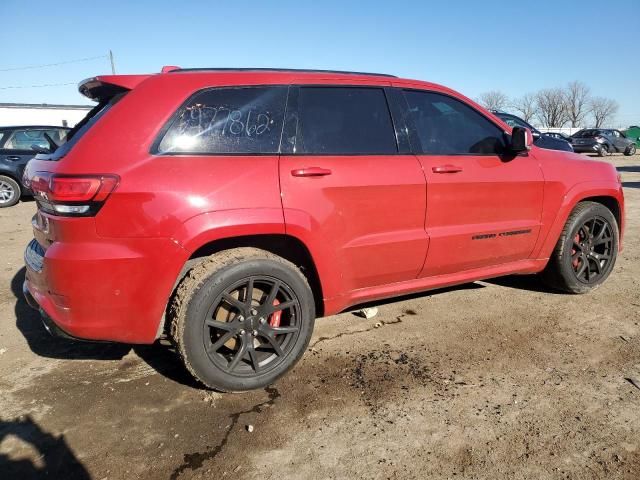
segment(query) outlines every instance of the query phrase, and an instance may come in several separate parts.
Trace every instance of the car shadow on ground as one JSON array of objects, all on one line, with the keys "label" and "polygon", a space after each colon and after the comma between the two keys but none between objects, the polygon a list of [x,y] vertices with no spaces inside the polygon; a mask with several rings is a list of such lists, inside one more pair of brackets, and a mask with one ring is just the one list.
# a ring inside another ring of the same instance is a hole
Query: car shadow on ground
[{"label": "car shadow on ground", "polygon": [[27,480],[44,478],[78,480],[92,479],[85,466],[78,459],[67,443],[64,435],[56,436],[44,430],[29,416],[26,416],[11,420],[4,420],[0,418],[0,446],[5,438],[12,437],[16,438],[33,449],[38,454],[36,462],[23,458],[12,458],[4,453],[0,453],[0,470],[2,478]]},{"label": "car shadow on ground", "polygon": [[403,302],[414,299],[437,295],[460,290],[469,290],[485,288],[484,286],[478,283],[468,283],[464,284],[421,292],[395,297],[358,304],[348,308],[345,312],[355,312],[364,308],[378,307],[380,306]]},{"label": "car shadow on ground", "polygon": [[503,287],[542,293],[560,295],[566,295],[566,293],[552,288],[544,284],[538,275],[508,275],[510,276],[498,277],[487,280],[483,282]]},{"label": "car shadow on ground", "polygon": [[53,337],[47,332],[41,321],[40,314],[29,306],[23,296],[22,289],[26,270],[23,266],[14,276],[11,282],[11,289],[15,299],[15,310],[16,326],[25,338],[31,351],[40,357],[70,360],[119,360],[133,350],[137,355],[160,374],[178,383],[195,388],[202,388],[192,377],[184,367],[174,350],[166,343],[157,342],[151,345],[132,345],[117,343],[76,341],[63,338]]}]

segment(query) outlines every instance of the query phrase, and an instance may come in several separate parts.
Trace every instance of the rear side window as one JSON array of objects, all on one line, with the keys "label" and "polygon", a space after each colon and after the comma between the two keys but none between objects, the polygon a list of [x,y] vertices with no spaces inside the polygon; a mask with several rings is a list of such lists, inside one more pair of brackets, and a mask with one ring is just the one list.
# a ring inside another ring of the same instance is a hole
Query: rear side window
[{"label": "rear side window", "polygon": [[404,93],[409,107],[409,114],[417,131],[417,136],[420,144],[413,147],[422,154],[448,155],[473,154],[478,155],[499,154],[505,151],[504,133],[498,127],[482,115],[464,103],[448,96],[437,93],[411,90]]},{"label": "rear side window", "polygon": [[44,134],[47,133],[52,140],[59,146],[65,139],[66,131],[57,129],[35,130],[17,130],[13,132],[4,145],[4,149],[15,150],[31,151],[33,145],[41,148],[49,148],[50,145]]},{"label": "rear side window", "polygon": [[335,154],[339,155],[368,154],[397,154],[395,134],[384,90],[379,88],[331,87],[301,87],[298,100],[298,126],[296,140],[296,153],[309,154]]},{"label": "rear side window", "polygon": [[270,87],[219,88],[206,90],[196,94],[180,108],[157,148],[158,153],[205,154],[278,154],[282,130],[287,91],[287,87]]}]

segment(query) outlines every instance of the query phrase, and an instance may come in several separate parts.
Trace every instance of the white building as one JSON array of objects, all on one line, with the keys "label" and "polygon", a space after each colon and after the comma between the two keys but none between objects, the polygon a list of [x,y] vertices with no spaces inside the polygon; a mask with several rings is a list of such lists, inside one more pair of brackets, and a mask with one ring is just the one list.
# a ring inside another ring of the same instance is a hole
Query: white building
[{"label": "white building", "polygon": [[69,105],[47,104],[4,103],[0,103],[0,126],[15,126],[38,125],[65,126],[72,127],[82,119],[94,105]]}]

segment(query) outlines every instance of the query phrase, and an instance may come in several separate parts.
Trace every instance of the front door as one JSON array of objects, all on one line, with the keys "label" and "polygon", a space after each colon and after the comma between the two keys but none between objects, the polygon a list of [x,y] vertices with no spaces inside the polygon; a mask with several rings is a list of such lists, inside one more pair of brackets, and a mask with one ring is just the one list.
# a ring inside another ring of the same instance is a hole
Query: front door
[{"label": "front door", "polygon": [[533,156],[509,156],[505,154],[505,134],[498,126],[478,111],[460,100],[440,93],[414,90],[406,90],[404,94],[409,107],[409,117],[412,121],[414,133],[413,143],[427,178],[427,202],[426,231],[430,238],[429,251],[421,277],[453,273],[525,259],[532,253],[540,229],[544,181],[540,166]]},{"label": "front door", "polygon": [[427,249],[427,239],[424,227],[426,200],[425,178],[419,160],[408,152],[400,154],[384,88],[333,85],[292,87],[287,111],[294,109],[295,127],[290,137],[285,130],[283,143],[285,147],[280,160],[280,179],[285,220],[287,231],[305,239],[319,257],[318,262],[326,272],[323,277],[333,279],[323,283],[325,299],[354,290],[416,278],[424,262]]}]

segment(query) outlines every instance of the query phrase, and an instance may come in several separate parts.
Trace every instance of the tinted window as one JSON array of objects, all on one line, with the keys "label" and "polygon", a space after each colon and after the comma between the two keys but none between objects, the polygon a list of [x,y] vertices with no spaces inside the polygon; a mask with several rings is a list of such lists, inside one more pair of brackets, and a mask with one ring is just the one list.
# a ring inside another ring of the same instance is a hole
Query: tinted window
[{"label": "tinted window", "polygon": [[212,89],[201,92],[193,97],[182,107],[159,145],[159,152],[164,153],[238,154],[269,153],[278,153],[281,138],[287,87],[247,87],[245,88],[228,88]]},{"label": "tinted window", "polygon": [[582,130],[572,135],[575,138],[588,138],[597,136],[603,134],[603,132],[599,130]]},{"label": "tinted window", "polygon": [[404,91],[409,107],[410,116],[415,126],[420,145],[415,148],[422,153],[444,155],[467,154],[494,154],[503,152],[505,148],[504,135],[501,129],[466,104],[447,96],[430,92]]},{"label": "tinted window", "polygon": [[302,87],[299,94],[298,105],[299,116],[296,143],[296,152],[311,154],[392,154],[397,153],[397,148],[393,126],[384,91],[378,88],[326,87]]}]

